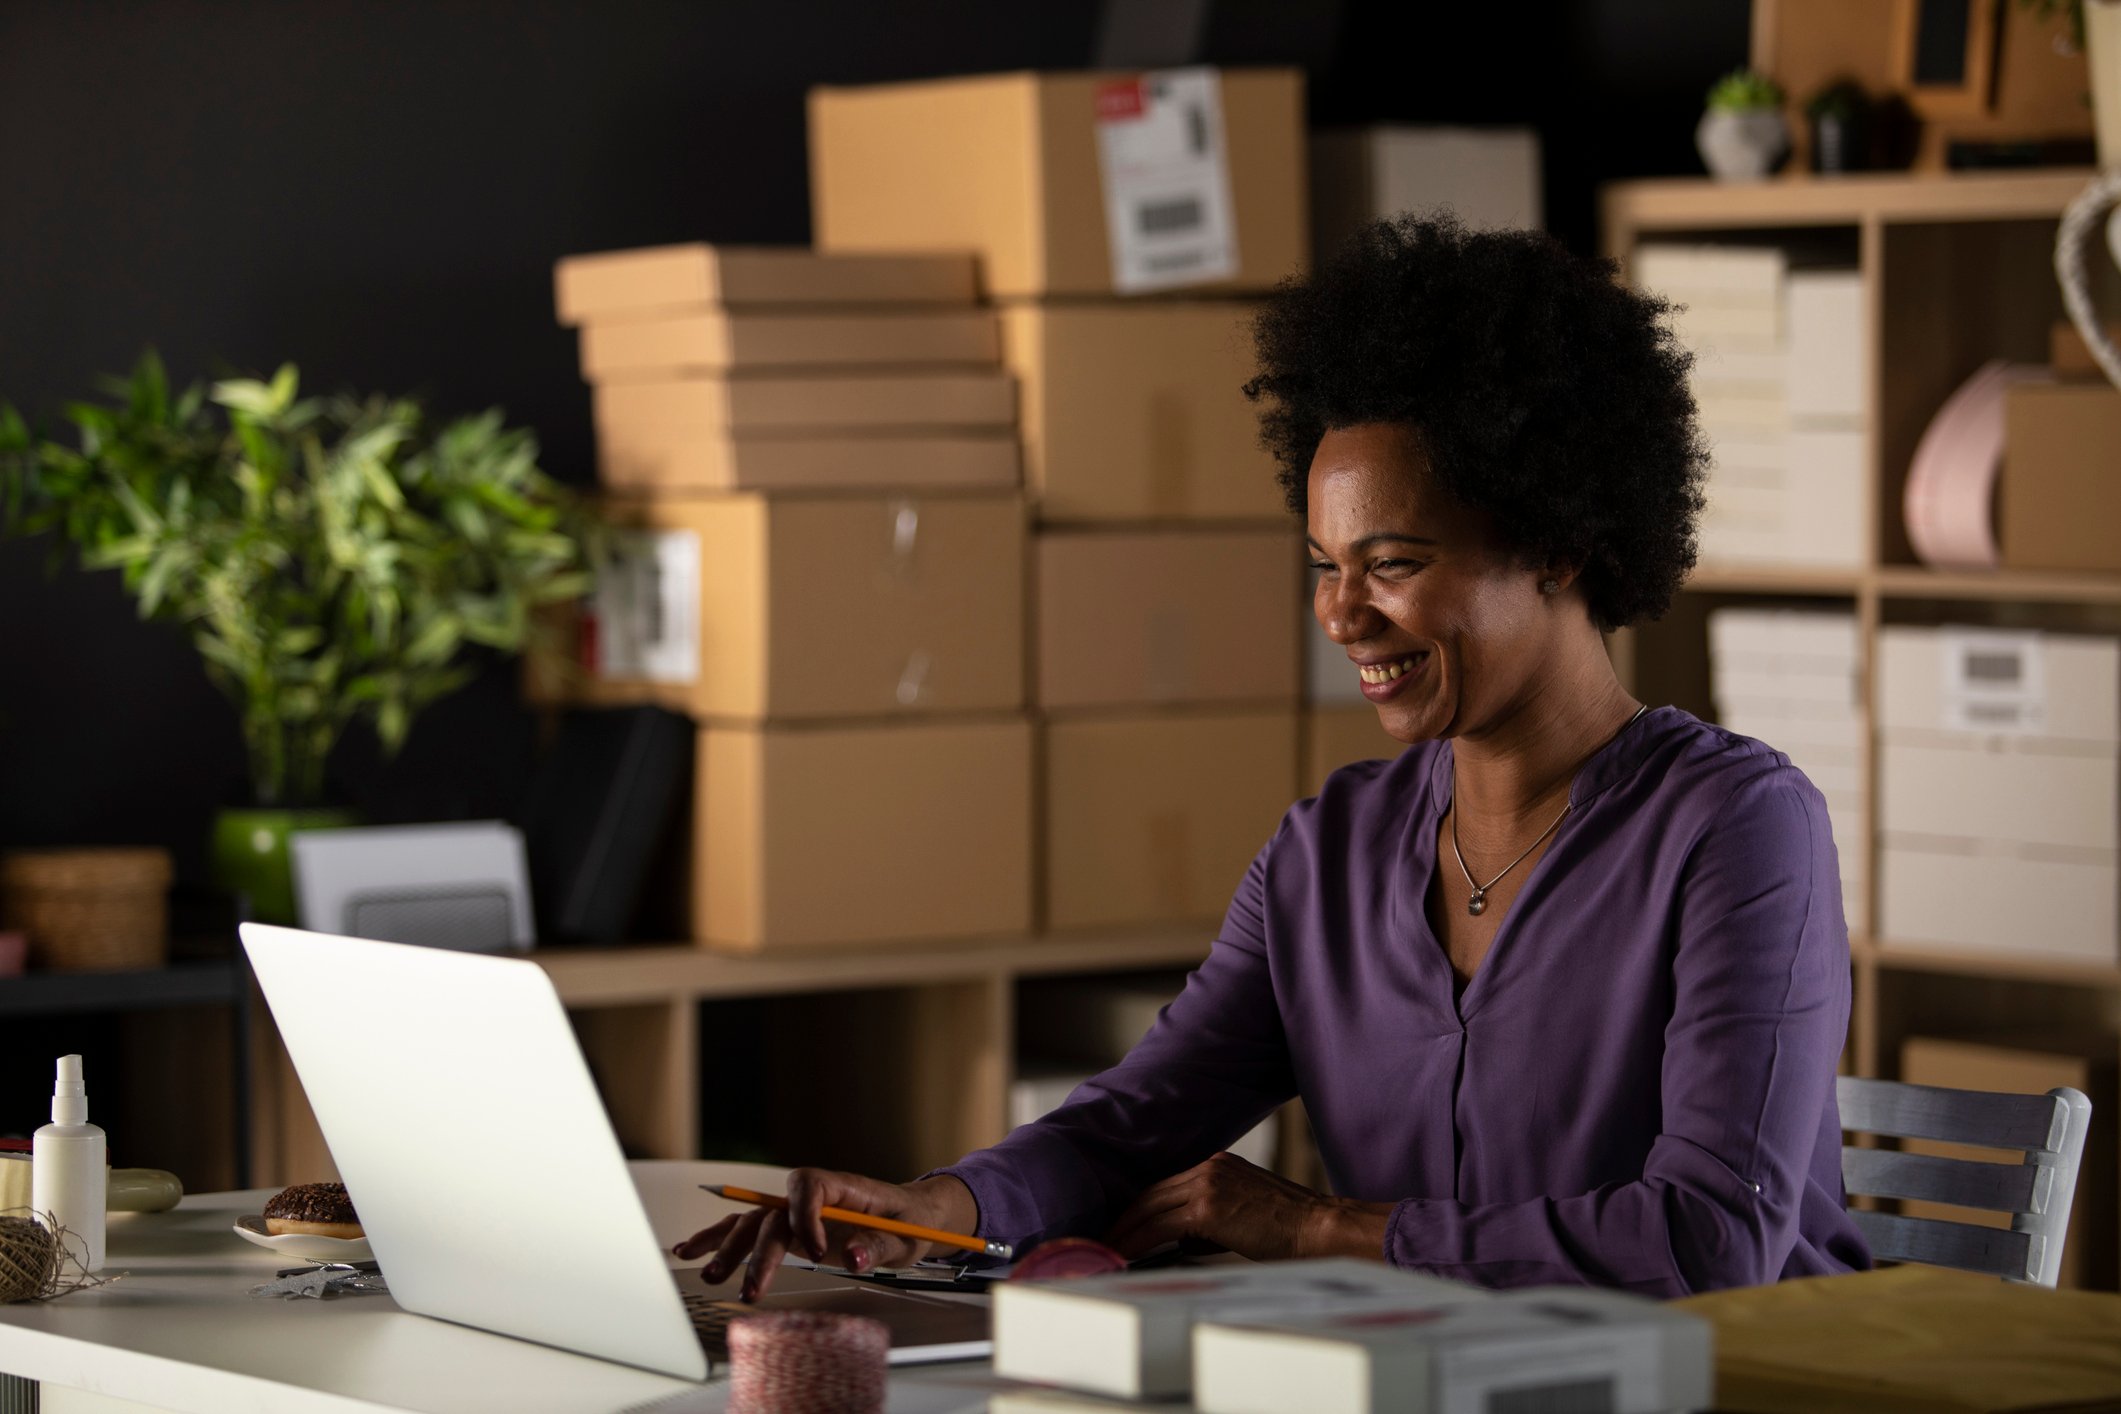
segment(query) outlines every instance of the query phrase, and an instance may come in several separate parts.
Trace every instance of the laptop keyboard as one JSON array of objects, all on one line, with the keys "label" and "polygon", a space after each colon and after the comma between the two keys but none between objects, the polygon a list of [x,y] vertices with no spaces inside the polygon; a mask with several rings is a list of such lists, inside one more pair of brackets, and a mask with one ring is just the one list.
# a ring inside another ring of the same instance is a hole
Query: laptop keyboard
[{"label": "laptop keyboard", "polygon": [[727,1333],[730,1322],[751,1310],[739,1303],[720,1299],[705,1291],[685,1291],[681,1293],[689,1319],[702,1346],[713,1359],[724,1360],[728,1358]]}]

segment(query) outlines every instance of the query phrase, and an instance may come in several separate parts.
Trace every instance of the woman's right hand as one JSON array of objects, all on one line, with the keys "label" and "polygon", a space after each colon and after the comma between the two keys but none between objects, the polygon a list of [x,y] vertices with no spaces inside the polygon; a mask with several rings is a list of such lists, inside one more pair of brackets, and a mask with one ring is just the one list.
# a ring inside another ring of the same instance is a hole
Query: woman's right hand
[{"label": "woman's right hand", "polygon": [[748,1267],[740,1298],[748,1303],[767,1293],[784,1255],[791,1249],[817,1263],[857,1271],[912,1265],[930,1252],[933,1245],[889,1233],[824,1221],[819,1209],[832,1206],[884,1216],[945,1231],[972,1234],[979,1212],[969,1189],[958,1179],[943,1174],[906,1185],[890,1184],[855,1174],[815,1168],[798,1168],[787,1175],[787,1210],[756,1208],[727,1217],[679,1243],[673,1252],[686,1260],[712,1253],[701,1273],[707,1285],[722,1284],[741,1264]]}]

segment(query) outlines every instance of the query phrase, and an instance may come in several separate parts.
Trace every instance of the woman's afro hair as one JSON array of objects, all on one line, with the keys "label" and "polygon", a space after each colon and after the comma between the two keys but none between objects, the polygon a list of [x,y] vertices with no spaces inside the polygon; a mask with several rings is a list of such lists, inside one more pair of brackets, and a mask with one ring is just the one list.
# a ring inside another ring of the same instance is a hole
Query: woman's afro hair
[{"label": "woman's afro hair", "polygon": [[1663,323],[1670,305],[1621,285],[1612,261],[1577,259],[1546,235],[1520,231],[1468,231],[1453,218],[1404,216],[1367,225],[1309,279],[1284,282],[1254,321],[1260,371],[1244,391],[1262,404],[1262,442],[1274,455],[1291,510],[1305,514],[1309,465],[1325,431],[1377,421],[1412,426],[1438,485],[1491,518],[1505,544],[1532,565],[1575,564],[1594,622],[1606,630],[1660,617],[1692,565],[1707,459],[1687,381],[1691,359]]}]

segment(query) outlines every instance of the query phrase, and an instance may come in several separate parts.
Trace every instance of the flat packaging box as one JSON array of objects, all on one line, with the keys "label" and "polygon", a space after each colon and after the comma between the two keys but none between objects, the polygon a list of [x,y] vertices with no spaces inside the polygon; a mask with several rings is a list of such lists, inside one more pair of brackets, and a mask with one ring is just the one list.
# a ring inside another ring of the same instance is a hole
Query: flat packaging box
[{"label": "flat packaging box", "polygon": [[743,951],[1020,935],[1031,928],[1031,727],[1014,719],[815,728],[710,725],[702,729],[697,759],[692,904],[693,936],[711,946]]},{"label": "flat packaging box", "polygon": [[1138,530],[1043,532],[1033,539],[1036,629],[1035,703],[1047,709],[1245,702],[1296,703],[1300,692],[1299,599],[1302,573],[1294,531],[1276,530]]},{"label": "flat packaging box", "polygon": [[2121,463],[2121,391],[2102,381],[2097,383],[2017,384],[2005,393],[2005,451],[1999,498],[2001,560],[2008,569],[2121,573]]},{"label": "flat packaging box", "polygon": [[1798,270],[1790,273],[1787,284],[1789,343],[1787,395],[1790,415],[1801,422],[1812,418],[1855,424],[1866,416],[1868,403],[1867,286],[1858,271]]},{"label": "flat packaging box", "polygon": [[[2111,1036],[2064,1037],[2053,1034],[1994,1033],[1967,1037],[1909,1036],[1901,1044],[1899,1079],[1916,1085],[2035,1096],[2058,1087],[2075,1088],[2092,1099],[2094,1115],[2111,1113],[2116,1099],[2116,1065]],[[2109,1196],[2115,1191],[2116,1151],[2113,1127],[2095,1124],[2086,1144],[2074,1197],[2059,1284],[2062,1288],[2093,1287],[2111,1290],[2115,1282],[2115,1212]],[[1901,1209],[1906,1215],[2008,1229],[2012,1215],[1908,1200]],[[1991,1163],[2022,1163],[2022,1151],[2002,1151],[1906,1139],[1901,1146],[1911,1152]]]},{"label": "flat packaging box", "polygon": [[1407,745],[1392,737],[1381,727],[1376,709],[1366,703],[1357,706],[1308,706],[1303,713],[1303,772],[1302,789],[1306,796],[1318,793],[1334,770],[1359,761],[1393,759],[1405,751]]},{"label": "flat packaging box", "polygon": [[1708,1322],[1620,1292],[1536,1288],[1505,1293],[1490,1301],[1388,1304],[1277,1317],[1239,1314],[1208,1319],[1194,1326],[1194,1405],[1205,1414],[1432,1414],[1479,1410],[1597,1409],[1615,1414],[1651,1414],[1710,1406],[1713,1392],[1712,1333]]},{"label": "flat packaging box", "polygon": [[598,320],[700,309],[704,307],[971,304],[977,297],[976,268],[971,254],[826,255],[801,247],[751,247],[686,244],[566,256],[555,265],[555,302],[560,324],[570,326]]},{"label": "flat packaging box", "polygon": [[593,409],[599,434],[607,446],[622,445],[629,432],[666,440],[672,435],[709,436],[718,434],[843,432],[1012,428],[1016,424],[1013,380],[1000,371],[938,369],[893,373],[715,374],[603,384],[593,389]]},{"label": "flat packaging box", "polygon": [[1887,728],[1879,737],[1880,829],[1896,833],[1911,832],[2025,844],[2110,850],[2121,847],[2121,750],[2114,745],[2023,735],[1974,736],[1966,733]]},{"label": "flat packaging box", "polygon": [[1068,522],[1163,520],[1261,520],[1287,523],[1289,515],[1273,461],[1259,444],[1259,412],[1241,390],[1255,370],[1249,323],[1257,306],[1234,301],[1173,301],[1006,305],[1001,312],[1004,359],[1020,382],[1026,483],[1044,520]]},{"label": "flat packaging box", "polygon": [[2105,744],[2121,743],[2121,638],[2086,634],[2044,633],[1957,627],[1886,626],[1878,634],[1877,693],[1878,726],[1884,731],[1907,729],[1960,732],[1973,735],[2012,734]]},{"label": "flat packaging box", "polygon": [[1116,1273],[1061,1281],[998,1284],[994,1289],[994,1370],[1004,1378],[1043,1382],[1128,1399],[1186,1396],[1192,1386],[1191,1334],[1196,1322],[1245,1313],[1270,1315],[1335,1309],[1380,1301],[1421,1302],[1439,1306],[1488,1301],[1488,1293],[1476,1287],[1408,1273],[1373,1261],[1343,1258],[1309,1261],[1216,1264],[1201,1267]]},{"label": "flat packaging box", "polygon": [[733,492],[870,493],[1013,489],[1019,484],[1020,454],[1016,438],[1008,432],[853,432],[736,434],[638,426],[597,429],[598,477],[603,486],[616,493],[661,496]]},{"label": "flat packaging box", "polygon": [[1020,710],[1024,700],[1023,512],[1014,496],[787,498],[740,495],[606,503],[617,555],[596,598],[591,674],[577,695],[597,704],[648,702],[705,719],[787,721]]},{"label": "flat packaging box", "polygon": [[923,365],[993,365],[1000,356],[997,316],[987,308],[942,310],[853,312],[703,311],[587,324],[579,331],[582,376],[590,382],[658,377],[700,371],[845,368],[892,368]]},{"label": "flat packaging box", "polygon": [[1543,225],[1541,152],[1537,132],[1529,128],[1376,126],[1315,131],[1309,144],[1313,250],[1322,261],[1363,224],[1405,212],[1449,208],[1468,228],[1539,230]]},{"label": "flat packaging box", "polygon": [[2121,854],[2111,851],[2021,845],[1925,835],[1881,834],[1878,877],[1880,947],[1908,944],[2110,965],[2121,962]]},{"label": "flat packaging box", "polygon": [[[999,297],[1121,294],[1151,287],[1260,291],[1303,269],[1307,259],[1302,76],[1291,68],[1119,73],[1014,73],[865,87],[813,89],[809,96],[810,179],[815,243],[826,252],[974,250],[980,259],[987,294]],[[1139,248],[1149,259],[1139,268],[1127,253]]]},{"label": "flat packaging box", "polygon": [[1051,929],[1220,920],[1251,861],[1276,831],[1297,790],[1297,715],[1293,709],[1201,712],[1049,720],[1043,727],[1044,920]]}]

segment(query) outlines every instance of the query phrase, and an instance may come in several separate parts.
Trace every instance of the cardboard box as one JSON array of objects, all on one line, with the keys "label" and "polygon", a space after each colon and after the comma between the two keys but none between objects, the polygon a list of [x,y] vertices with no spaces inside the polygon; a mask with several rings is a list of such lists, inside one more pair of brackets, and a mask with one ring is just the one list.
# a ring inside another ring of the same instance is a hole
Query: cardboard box
[{"label": "cardboard box", "polygon": [[1069,522],[1141,521],[1146,519],[1291,520],[1272,459],[1260,445],[1258,412],[1241,390],[1255,371],[1249,323],[1256,306],[1237,302],[1159,302],[1015,305],[1002,310],[1004,359],[1020,380],[1026,481],[1043,520]]},{"label": "cardboard box", "polygon": [[2066,571],[2121,572],[2121,461],[2121,391],[2103,383],[2014,384],[2005,393],[2005,454],[1999,501],[2001,559],[2006,568]]},{"label": "cardboard box", "polygon": [[[1908,1036],[1901,1045],[1899,1078],[1907,1083],[1953,1089],[2037,1096],[2059,1087],[2074,1088],[2091,1098],[2094,1117],[2111,1113],[2116,1096],[2116,1069],[2112,1036],[2059,1038],[2051,1034],[2002,1033],[1964,1038]],[[2082,1158],[2074,1193],[2059,1284],[2062,1288],[2113,1287],[2115,1270],[2115,1218],[2116,1150],[2113,1127],[2095,1121]],[[1901,1146],[1910,1152],[1981,1162],[2021,1164],[2024,1152],[1907,1139]],[[2009,1229],[2011,1215],[1910,1200],[1901,1209],[1909,1216]]]},{"label": "cardboard box", "polygon": [[1470,229],[1541,229],[1543,224],[1541,153],[1535,129],[1379,126],[1313,132],[1310,143],[1312,248],[1322,262],[1362,225],[1402,213],[1449,209]]},{"label": "cardboard box", "polygon": [[1879,860],[1879,929],[1882,947],[1897,943],[2108,964],[2121,960],[2121,854],[2106,851],[2029,846],[1931,836],[1883,834]]},{"label": "cardboard box", "polygon": [[1880,829],[1893,832],[1912,832],[2014,843],[2108,850],[2121,848],[2121,754],[2114,746],[2041,737],[1887,730],[1880,737]]},{"label": "cardboard box", "polygon": [[563,257],[555,266],[555,299],[559,322],[567,327],[591,321],[681,311],[698,312],[700,307],[902,304],[971,304],[977,297],[976,267],[971,254],[881,255],[824,255],[804,247],[742,247],[692,243]]},{"label": "cardboard box", "polygon": [[593,389],[593,408],[599,434],[608,445],[622,445],[627,434],[699,436],[761,432],[798,433],[1008,428],[1016,425],[1014,384],[1006,373],[966,369],[893,373],[715,374],[604,384]]},{"label": "cardboard box", "polygon": [[1295,533],[1277,530],[1117,530],[1088,532],[1043,532],[1034,538],[1036,641],[1035,704],[1046,709],[1224,702],[1274,702],[1293,705],[1299,694],[1298,594],[1301,570]]},{"label": "cardboard box", "polygon": [[1880,730],[1958,731],[1978,735],[2005,733],[2098,743],[2121,743],[2121,639],[2103,636],[1965,627],[1886,626],[1878,634],[1877,713]]},{"label": "cardboard box", "polygon": [[819,728],[710,725],[702,729],[696,781],[693,932],[711,946],[744,950],[900,942],[1025,933],[1031,923],[1031,733],[1028,721],[1002,721]]},{"label": "cardboard box", "polygon": [[702,718],[791,721],[929,713],[1021,710],[1024,697],[1023,515],[1020,501],[1009,496],[796,499],[738,496],[610,504],[616,556],[595,599],[595,678],[578,695],[597,702],[650,702]]},{"label": "cardboard box", "polygon": [[1219,921],[1252,859],[1273,835],[1297,791],[1297,718],[1294,709],[1052,719],[1043,726],[1044,917],[1050,929],[1194,921]]},{"label": "cardboard box", "polygon": [[621,493],[680,495],[723,492],[853,492],[987,490],[1017,487],[1021,455],[1015,436],[1005,433],[788,435],[741,435],[624,426],[597,432],[599,478],[604,486]]},{"label": "cardboard box", "polygon": [[999,359],[1000,343],[995,313],[982,309],[840,313],[699,312],[588,324],[579,333],[582,376],[591,381],[652,378],[699,371],[889,367],[924,365],[992,365]]},{"label": "cardboard box", "polygon": [[[2050,341],[2050,362],[2056,376],[2066,381],[2097,381],[2103,384],[2106,378],[2089,346],[2070,319],[2060,319],[2052,325]],[[2107,339],[2121,346],[2121,323],[2107,322],[2103,326]]]},{"label": "cardboard box", "polygon": [[[1168,71],[1156,74],[1018,73],[866,87],[813,89],[809,96],[810,177],[815,244],[829,252],[973,249],[980,258],[987,292],[995,296],[1110,295],[1142,286],[1263,291],[1306,265],[1302,78],[1294,69]],[[1139,242],[1141,232],[1167,238],[1163,269],[1141,269],[1127,252],[1156,253]],[[1138,155],[1176,175],[1174,181],[1143,183]],[[1162,137],[1171,138],[1169,154],[1141,149]]]},{"label": "cardboard box", "polygon": [[1365,760],[1396,758],[1408,746],[1389,735],[1381,726],[1376,708],[1366,703],[1354,706],[1307,707],[1303,714],[1303,769],[1302,788],[1305,796],[1314,795],[1322,789],[1327,777],[1342,766]]}]

